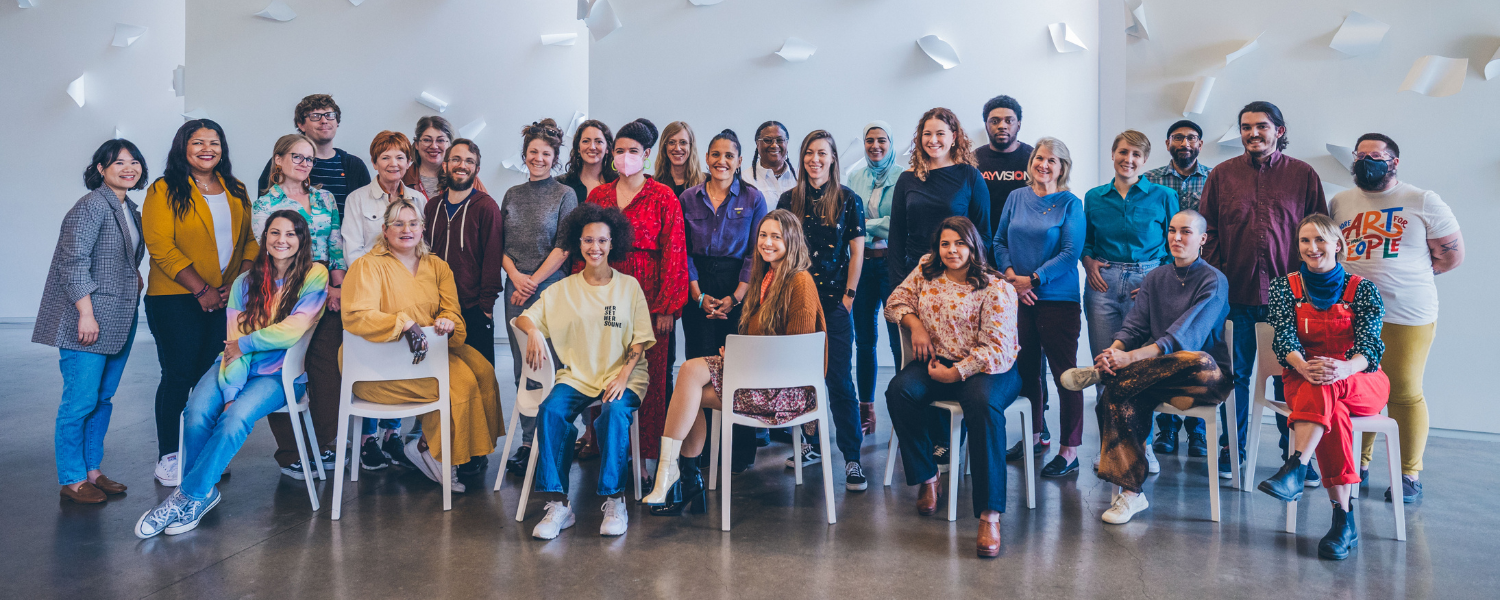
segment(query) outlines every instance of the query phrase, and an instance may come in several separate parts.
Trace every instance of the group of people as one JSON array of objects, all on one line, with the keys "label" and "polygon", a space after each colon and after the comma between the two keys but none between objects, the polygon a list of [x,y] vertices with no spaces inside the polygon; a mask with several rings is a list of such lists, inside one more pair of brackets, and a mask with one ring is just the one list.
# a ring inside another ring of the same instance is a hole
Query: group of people
[{"label": "group of people", "polygon": [[[896,164],[894,127],[878,120],[862,129],[863,164],[846,171],[831,133],[810,131],[792,155],[788,128],[772,120],[756,129],[747,177],[739,137],[724,129],[700,151],[692,127],[637,119],[615,130],[595,119],[579,124],[564,162],[564,132],[549,118],[523,127],[521,145],[528,179],[495,200],[478,180],[481,149],[436,115],[420,118],[412,136],[382,130],[369,145],[369,162],[332,145],[343,115],[331,97],[318,93],[296,105],[293,132],[278,139],[253,193],[233,174],[224,129],[209,119],[190,120],[176,132],[163,175],[147,186],[146,160],[127,139],[104,142],[84,172],[88,193],[66,215],[32,340],[59,347],[64,389],[55,434],[62,497],[93,504],[126,490],[99,470],[113,397],[131,347],[141,291],[162,370],[155,405],[158,442],[157,482],[177,489],[135,526],[140,538],[191,531],[220,500],[218,484],[257,421],[268,414],[283,474],[305,478],[286,406],[281,364],[289,348],[306,343],[305,374],[293,381],[293,398],[307,397],[320,464],[334,463],[344,331],[374,342],[398,342],[420,362],[431,342],[449,345],[452,457],[443,457],[439,412],[427,413],[403,434],[400,421],[365,421],[358,467],[376,471],[400,463],[460,492],[485,470],[503,426],[494,352],[495,317],[526,335],[510,335],[513,379],[523,384],[522,365],[557,373],[546,399],[519,405],[522,445],[504,469],[519,476],[536,453],[535,491],[549,495],[533,536],[549,540],[576,522],[567,491],[573,461],[598,457],[603,536],[626,532],[625,480],[649,477],[651,514],[674,515],[703,509],[704,409],[727,407],[775,427],[817,408],[813,388],[739,390],[723,399],[726,336],[823,333],[828,409],[848,491],[867,489],[860,447],[876,426],[874,395],[881,318],[892,353],[901,358],[904,335],[912,355],[884,392],[909,485],[918,487],[917,513],[936,513],[947,453],[970,447],[978,555],[998,556],[1008,461],[1050,450],[1044,356],[1057,386],[1059,448],[1041,475],[1062,478],[1079,470],[1084,388],[1099,385],[1099,476],[1121,487],[1103,521],[1122,524],[1149,506],[1141,486],[1186,427],[1189,456],[1208,456],[1203,424],[1151,416],[1158,405],[1215,405],[1238,393],[1239,449],[1219,439],[1219,473],[1227,477],[1243,458],[1256,322],[1270,322],[1284,373],[1275,386],[1292,410],[1282,424],[1285,465],[1259,489],[1289,501],[1320,480],[1309,460],[1316,454],[1336,515],[1319,554],[1343,559],[1357,543],[1349,491],[1365,473],[1352,456],[1348,417],[1389,410],[1401,425],[1404,471],[1396,502],[1416,500],[1427,426],[1421,379],[1437,316],[1433,275],[1459,266],[1464,250],[1456,220],[1437,195],[1396,180],[1399,146],[1384,134],[1366,134],[1357,142],[1353,188],[1327,202],[1314,169],[1286,154],[1286,122],[1270,102],[1251,102],[1238,115],[1245,153],[1213,168],[1198,163],[1203,129],[1184,119],[1165,132],[1171,163],[1147,173],[1152,141],[1137,130],[1119,134],[1110,148],[1115,176],[1079,198],[1070,189],[1071,153],[1056,137],[1021,143],[1022,106],[1007,95],[983,105],[987,143],[975,148],[952,110],[931,108],[916,123],[910,166]],[[436,382],[429,380],[355,382],[354,395],[379,403],[436,402]],[[769,429],[737,427],[728,443],[733,474],[751,467]],[[1006,449],[1004,410],[1021,395],[1032,404],[1036,434]],[[966,439],[950,440],[946,414],[929,405],[945,398],[962,404]],[[629,427],[639,420],[641,455],[657,467],[629,463]],[[1093,366],[1073,364],[1085,316]],[[804,443],[785,464],[833,460]],[[672,380],[679,319],[688,359]],[[587,413],[582,439],[572,422]],[[142,208],[127,194],[145,189]],[[149,253],[149,278],[136,270]],[[1223,329],[1234,322],[1232,350]]]}]

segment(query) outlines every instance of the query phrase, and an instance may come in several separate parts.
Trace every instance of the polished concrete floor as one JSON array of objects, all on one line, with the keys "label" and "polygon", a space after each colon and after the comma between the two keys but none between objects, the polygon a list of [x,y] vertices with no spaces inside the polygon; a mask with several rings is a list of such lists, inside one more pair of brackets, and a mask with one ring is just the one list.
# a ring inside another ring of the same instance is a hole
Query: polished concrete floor
[{"label": "polished concrete floor", "polygon": [[[1500,486],[1500,443],[1434,436],[1427,456],[1426,499],[1407,508],[1408,541],[1397,543],[1389,504],[1376,500],[1359,505],[1362,546],[1344,563],[1318,560],[1315,547],[1331,516],[1320,490],[1308,492],[1296,536],[1281,532],[1283,504],[1262,494],[1223,489],[1223,522],[1209,521],[1206,462],[1181,455],[1163,457],[1163,471],[1146,485],[1153,506],[1123,527],[1100,523],[1112,489],[1089,473],[1039,483],[1037,509],[1027,511],[1018,467],[1012,466],[1001,558],[977,560],[968,485],[961,487],[958,522],[914,514],[915,488],[879,486],[889,429],[882,407],[880,432],[865,444],[865,464],[874,483],[865,493],[844,492],[842,470],[836,470],[837,525],[825,523],[820,469],[810,469],[800,489],[781,463],[790,448],[780,444],[762,450],[756,469],[733,480],[733,532],[719,531],[719,496],[711,492],[709,514],[672,518],[654,517],[632,502],[630,531],[618,539],[598,537],[600,500],[592,492],[596,460],[573,471],[577,525],[549,543],[529,538],[542,506],[533,500],[526,523],[514,521],[518,491],[513,479],[498,495],[489,491],[501,461],[492,456],[490,472],[442,512],[440,488],[413,471],[394,469],[366,474],[346,491],[341,521],[330,521],[331,482],[319,483],[324,510],[311,512],[303,483],[281,476],[270,458],[273,442],[263,425],[257,428],[220,487],[224,499],[193,533],[141,541],[130,532],[137,518],[169,493],[151,480],[155,443],[152,407],[157,374],[155,350],[146,335],[138,342],[116,399],[103,470],[132,489],[104,505],[79,506],[57,498],[51,429],[61,384],[54,349],[29,343],[29,327],[0,328],[0,364],[5,364],[0,406],[5,442],[0,469],[6,476],[0,499],[0,597],[15,598],[569,598],[992,597],[1101,598],[1495,598],[1500,587],[1500,513],[1484,505]],[[1261,479],[1274,471],[1277,450],[1272,442],[1261,450]],[[1367,495],[1378,500],[1387,478],[1377,472]],[[1097,454],[1091,416],[1083,455]]]}]

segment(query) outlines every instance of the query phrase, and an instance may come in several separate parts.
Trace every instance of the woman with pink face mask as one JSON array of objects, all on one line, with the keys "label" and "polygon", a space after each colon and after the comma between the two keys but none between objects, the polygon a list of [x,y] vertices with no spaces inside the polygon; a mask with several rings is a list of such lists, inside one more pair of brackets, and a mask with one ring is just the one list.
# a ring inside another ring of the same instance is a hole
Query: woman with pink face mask
[{"label": "woman with pink face mask", "polygon": [[[646,119],[638,119],[623,126],[617,134],[612,154],[613,167],[618,179],[597,186],[588,194],[587,203],[621,209],[629,219],[633,233],[633,247],[624,261],[612,262],[612,267],[638,280],[647,299],[656,340],[668,340],[647,350],[650,384],[639,411],[641,457],[655,460],[666,417],[673,362],[676,353],[673,330],[687,300],[689,284],[683,212],[677,197],[668,186],[646,175],[643,168],[658,137],[656,126]],[[583,267],[579,260],[574,273]]]}]

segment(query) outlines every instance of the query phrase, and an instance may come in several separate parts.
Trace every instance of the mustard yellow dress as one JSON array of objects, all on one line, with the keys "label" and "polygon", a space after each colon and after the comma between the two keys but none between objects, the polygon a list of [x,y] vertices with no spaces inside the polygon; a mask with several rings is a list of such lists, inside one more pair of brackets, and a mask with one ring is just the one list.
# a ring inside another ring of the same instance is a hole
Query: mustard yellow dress
[{"label": "mustard yellow dress", "polygon": [[[423,327],[432,326],[437,318],[448,318],[457,325],[448,339],[454,464],[465,464],[472,457],[488,455],[494,451],[496,438],[505,434],[494,367],[475,349],[465,344],[465,330],[452,272],[446,263],[430,253],[421,259],[415,276],[384,247],[378,246],[351,264],[343,282],[342,317],[345,330],[372,342],[391,342],[399,340],[403,331],[413,322]],[[438,398],[437,381],[432,378],[411,380],[354,383],[353,394],[361,399],[378,403],[435,402]],[[439,413],[435,411],[419,416],[433,457],[442,460]]]}]

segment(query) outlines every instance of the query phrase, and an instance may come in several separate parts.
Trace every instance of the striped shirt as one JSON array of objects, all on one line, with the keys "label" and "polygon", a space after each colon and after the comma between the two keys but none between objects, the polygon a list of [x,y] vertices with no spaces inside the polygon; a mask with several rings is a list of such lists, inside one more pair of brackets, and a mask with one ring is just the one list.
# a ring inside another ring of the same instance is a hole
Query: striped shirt
[{"label": "striped shirt", "polygon": [[344,165],[344,160],[341,149],[333,157],[328,159],[316,158],[309,177],[310,182],[333,194],[340,214],[342,214],[346,196],[351,190],[348,185]]}]

